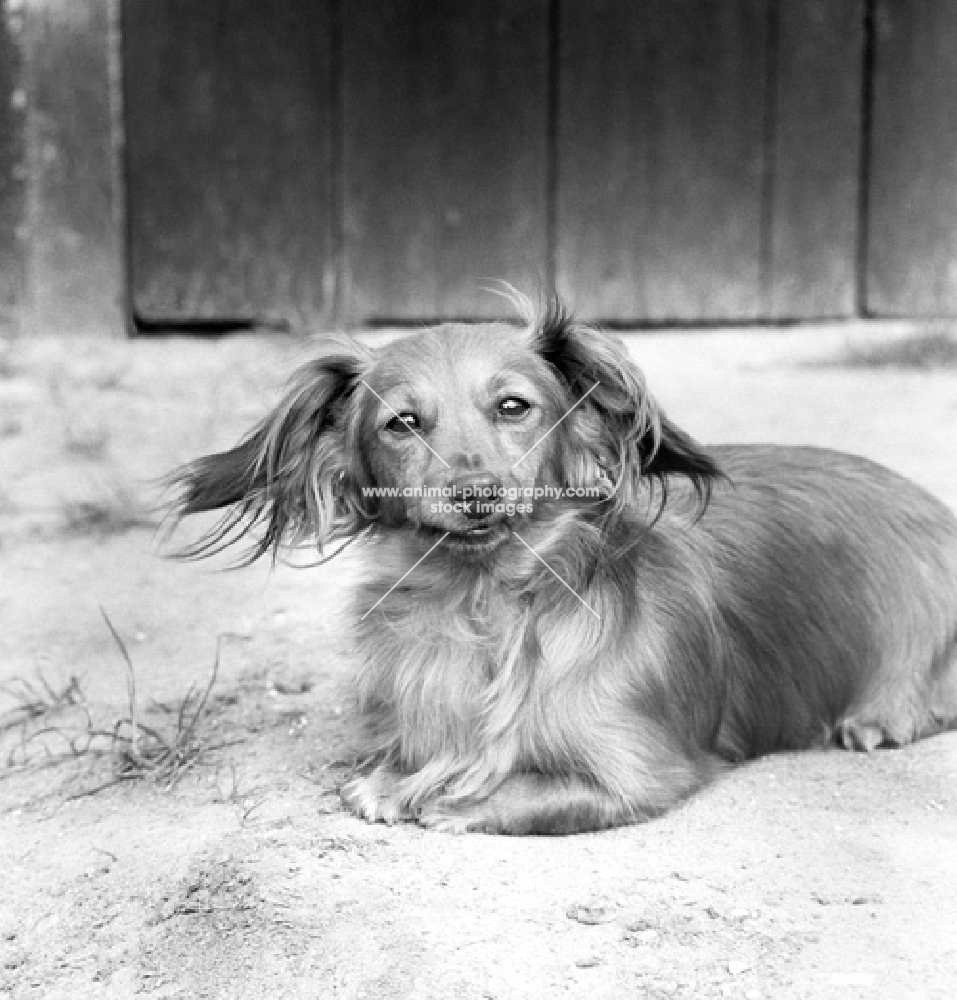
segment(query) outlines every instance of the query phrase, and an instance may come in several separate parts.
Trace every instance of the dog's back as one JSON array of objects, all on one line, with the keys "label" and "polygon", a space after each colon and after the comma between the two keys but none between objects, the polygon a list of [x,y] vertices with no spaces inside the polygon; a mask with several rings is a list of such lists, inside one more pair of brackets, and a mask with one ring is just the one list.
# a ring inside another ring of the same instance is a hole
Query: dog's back
[{"label": "dog's back", "polygon": [[820,449],[761,446],[718,447],[712,451],[729,479],[716,485],[709,507],[697,526],[711,553],[716,600],[730,638],[726,676],[725,713],[717,743],[723,754],[737,759],[773,750],[812,746],[831,735],[848,748],[871,749],[880,744],[899,745],[947,726],[957,715],[957,521],[949,509],[915,484],[865,459]]}]

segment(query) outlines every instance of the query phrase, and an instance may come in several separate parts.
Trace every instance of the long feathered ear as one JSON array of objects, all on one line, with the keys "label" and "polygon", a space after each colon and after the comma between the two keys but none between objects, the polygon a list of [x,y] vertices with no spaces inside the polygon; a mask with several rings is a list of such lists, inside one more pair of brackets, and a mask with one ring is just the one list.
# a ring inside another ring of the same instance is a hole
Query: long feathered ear
[{"label": "long feathered ear", "polygon": [[666,418],[645,385],[645,379],[621,342],[593,328],[575,322],[558,300],[552,299],[533,325],[532,347],[556,371],[572,398],[579,401],[585,416],[574,423],[602,474],[611,480],[619,509],[637,499],[641,476],[653,477],[660,483],[662,502],[667,497],[667,476],[680,475],[690,479],[703,509],[707,505],[714,480],[723,476],[717,464],[695,441]]},{"label": "long feathered ear", "polygon": [[360,491],[366,474],[350,444],[361,377],[372,357],[357,343],[332,342],[321,356],[301,367],[292,378],[286,394],[276,408],[233,449],[196,460],[173,472],[167,483],[177,494],[173,506],[176,522],[189,515],[224,508],[229,509],[216,526],[177,554],[190,559],[211,555],[248,536],[253,542],[245,564],[272,550],[274,559],[281,545],[314,540],[320,551],[331,541],[356,534],[371,523],[376,513],[367,508]]}]

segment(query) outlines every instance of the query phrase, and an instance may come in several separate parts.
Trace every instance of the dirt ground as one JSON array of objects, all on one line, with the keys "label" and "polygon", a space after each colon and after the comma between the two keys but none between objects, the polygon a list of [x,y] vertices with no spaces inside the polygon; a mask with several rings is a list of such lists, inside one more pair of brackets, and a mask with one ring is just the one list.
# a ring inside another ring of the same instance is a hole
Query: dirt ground
[{"label": "dirt ground", "polygon": [[[277,388],[305,349],[301,342],[245,338],[217,341],[0,341],[0,872],[0,998],[405,998],[451,1000],[577,997],[895,998],[949,1000],[957,995],[957,733],[871,756],[834,752],[775,756],[741,768],[662,819],[641,826],[569,838],[450,837],[409,826],[369,826],[342,812],[335,789],[344,774],[336,756],[350,725],[349,670],[335,613],[363,556],[355,551],[318,570],[257,566],[237,572],[167,560],[154,526],[155,479],[182,461],[230,443],[275,400]],[[921,332],[894,325],[652,335],[628,340],[669,414],[705,442],[740,440],[815,443],[863,453],[909,475],[957,508],[957,367],[908,368],[830,363],[863,343],[886,343]],[[130,672],[101,608],[129,651],[139,723],[160,738],[130,746]],[[219,647],[219,669],[204,712],[190,729]],[[100,737],[83,753],[89,731],[116,727],[117,740]],[[133,777],[110,785],[121,753]]]}]

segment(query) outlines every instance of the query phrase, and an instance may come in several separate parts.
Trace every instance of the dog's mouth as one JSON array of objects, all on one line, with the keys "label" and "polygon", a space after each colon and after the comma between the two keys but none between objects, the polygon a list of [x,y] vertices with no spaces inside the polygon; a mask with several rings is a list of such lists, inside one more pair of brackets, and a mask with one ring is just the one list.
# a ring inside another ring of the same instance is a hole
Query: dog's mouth
[{"label": "dog's mouth", "polygon": [[508,540],[511,530],[505,521],[482,523],[459,530],[450,530],[443,543],[443,547],[458,555],[469,557],[482,556],[492,552]]}]

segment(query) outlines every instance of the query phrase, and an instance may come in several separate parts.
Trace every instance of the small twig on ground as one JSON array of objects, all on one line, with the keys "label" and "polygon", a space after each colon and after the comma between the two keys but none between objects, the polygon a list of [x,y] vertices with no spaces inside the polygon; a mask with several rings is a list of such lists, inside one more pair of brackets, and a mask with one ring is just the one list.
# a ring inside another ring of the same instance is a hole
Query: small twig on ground
[{"label": "small twig on ground", "polygon": [[268,797],[268,789],[258,786],[244,791],[240,789],[240,781],[235,764],[231,763],[229,767],[231,779],[228,791],[221,786],[217,777],[217,783],[223,802],[238,806],[241,810],[240,821],[240,826],[244,826],[253,813],[263,805]]}]

